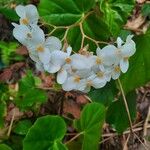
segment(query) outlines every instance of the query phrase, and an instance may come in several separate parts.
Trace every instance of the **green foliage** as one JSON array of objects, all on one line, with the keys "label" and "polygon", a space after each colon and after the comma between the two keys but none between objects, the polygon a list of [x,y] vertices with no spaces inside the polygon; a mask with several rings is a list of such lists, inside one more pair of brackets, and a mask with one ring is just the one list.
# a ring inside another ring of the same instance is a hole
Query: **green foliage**
[{"label": "green foliage", "polygon": [[6,114],[7,106],[5,101],[8,99],[8,93],[7,95],[8,87],[6,85],[2,84],[0,84],[0,128],[2,128],[4,123],[4,118]]},{"label": "green foliage", "polygon": [[133,9],[135,1],[136,0],[125,1],[127,0],[99,0],[100,2],[100,9],[103,14],[102,16],[102,20],[106,23],[109,28],[109,29],[114,36],[117,36],[119,33],[121,29],[123,24],[125,23],[127,18],[130,14],[130,13]]},{"label": "green foliage", "polygon": [[19,81],[19,90],[17,94],[17,97],[15,101],[18,107],[22,109],[26,109],[32,107],[34,104],[39,103],[41,104],[42,103],[46,102],[47,98],[47,96],[46,92],[36,87],[35,80],[35,79],[32,73],[29,71],[26,76]]},{"label": "green foliage", "polygon": [[[106,119],[107,123],[111,124],[117,131],[119,133],[121,133],[126,130],[129,126],[129,121],[125,107],[122,97],[120,97],[120,99],[116,101],[111,104],[107,111]],[[136,96],[135,92],[130,92],[132,93],[129,93],[126,97],[129,108],[130,114],[132,121],[135,119],[136,115]]]},{"label": "green foliage", "polygon": [[142,12],[143,16],[148,17],[150,17],[150,3],[145,3],[142,7]]},{"label": "green foliage", "polygon": [[92,150],[90,149],[98,150],[99,140],[101,135],[100,135],[102,128],[103,122],[104,124],[105,113],[105,109],[103,105],[96,103],[90,103],[92,104],[87,104],[84,108],[81,114],[81,116],[79,120],[75,120],[74,125],[78,132],[79,131],[81,133],[82,137],[82,150]]},{"label": "green foliage", "polygon": [[32,125],[31,121],[29,120],[23,120],[18,122],[13,130],[14,133],[21,135],[26,135],[29,129]]},{"label": "green foliage", "polygon": [[1,49],[0,53],[2,62],[6,65],[8,65],[13,61],[19,61],[23,60],[23,57],[19,55],[16,54],[16,50],[19,45],[17,44],[19,43],[13,42],[8,42],[0,41],[0,51]]},{"label": "green foliage", "polygon": [[150,81],[150,68],[149,70],[150,63],[149,52],[150,46],[149,42],[150,36],[150,30],[148,30],[147,33],[142,35],[138,36],[135,37],[134,40],[136,44],[136,53],[131,57],[130,62],[130,66],[128,72],[126,74],[122,75],[121,81],[123,85],[123,89],[124,89],[126,93],[133,90],[138,87],[143,85],[149,81]]},{"label": "green foliage", "polygon": [[0,128],[2,128],[4,123],[4,116],[6,115],[6,111],[7,107],[6,108],[6,103],[2,101],[0,101]]},{"label": "green foliage", "polygon": [[10,147],[5,144],[0,144],[0,150],[12,150]]},{"label": "green foliage", "polygon": [[80,0],[82,1],[74,0],[67,0],[63,1],[57,0],[42,0],[41,2],[40,0],[39,9],[40,15],[41,15],[45,22],[55,25],[59,26],[60,25],[70,25],[74,23],[79,21],[81,19],[85,12],[91,9],[95,3],[95,1],[93,0]]},{"label": "green foliage", "polygon": [[66,150],[67,148],[61,142],[66,132],[66,125],[64,121],[61,117],[57,116],[43,116],[45,117],[38,118],[36,122],[34,124],[30,129],[27,135],[24,140],[23,146],[23,150],[38,150],[36,149],[45,150]]},{"label": "green foliage", "polygon": [[116,85],[115,87],[115,82],[110,82],[112,83],[108,83],[104,88],[98,89],[92,89],[88,94],[88,95],[91,99],[92,101],[96,102],[101,103],[106,106],[109,106],[115,98],[115,96],[117,92]]},{"label": "green foliage", "polygon": [[8,19],[12,21],[18,21],[19,19],[19,18],[14,9],[7,8],[1,7],[0,8],[0,13],[1,13]]}]

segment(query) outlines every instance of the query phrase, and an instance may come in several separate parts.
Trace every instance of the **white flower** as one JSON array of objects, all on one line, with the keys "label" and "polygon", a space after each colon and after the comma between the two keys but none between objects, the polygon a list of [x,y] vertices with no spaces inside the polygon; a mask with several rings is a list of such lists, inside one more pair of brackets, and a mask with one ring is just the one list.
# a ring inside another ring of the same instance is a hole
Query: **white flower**
[{"label": "white flower", "polygon": [[69,64],[71,63],[71,59],[70,57],[72,49],[73,48],[69,47],[67,48],[67,52],[59,51],[55,51],[51,53],[51,58],[50,62],[45,65],[44,66],[46,71],[48,71],[50,73],[55,73],[62,69],[62,72],[65,68],[63,70],[62,67],[63,66],[66,64],[70,65]]},{"label": "white flower", "polygon": [[79,54],[74,54],[69,58],[71,58],[71,62],[72,68],[79,70],[90,69],[93,65],[92,57],[88,56],[90,57]]},{"label": "white flower", "polygon": [[104,87],[111,79],[111,78],[115,80],[119,78],[121,72],[125,73],[128,69],[129,63],[128,59],[136,52],[135,43],[132,39],[133,36],[131,35],[128,36],[125,43],[119,36],[116,42],[117,46],[110,44],[101,49],[98,47],[96,50],[96,56],[90,53],[86,53],[86,55],[76,54],[71,55],[72,49],[70,46],[66,49],[66,52],[62,51],[62,46],[61,41],[57,38],[52,36],[47,38],[46,39],[43,30],[39,28],[38,24],[39,15],[35,6],[31,5],[24,6],[20,5],[16,7],[16,12],[20,18],[20,25],[13,23],[14,27],[13,32],[14,37],[22,44],[26,46],[29,52],[29,55],[35,63],[37,70],[42,71],[46,71],[50,73],[57,73],[57,82],[62,85],[63,90],[68,91],[74,90],[78,90],[84,92],[89,92],[92,86],[97,89]]},{"label": "white flower", "polygon": [[20,17],[20,24],[27,25],[37,24],[38,23],[39,15],[37,9],[34,5],[30,4],[26,6],[18,5],[15,10],[16,10],[17,15]]},{"label": "white flower", "polygon": [[82,85],[81,77],[77,75],[73,76],[71,76],[67,78],[67,79],[63,84],[62,86],[63,90],[68,91],[74,90],[78,89],[79,90],[78,86],[79,88],[81,84]]},{"label": "white flower", "polygon": [[100,65],[98,66],[104,66],[102,65],[110,66],[116,62],[116,57],[115,53],[116,47],[113,45],[109,45],[105,46],[105,47],[101,49],[98,47],[96,50],[97,58],[96,62],[98,62],[96,63]]},{"label": "white flower", "polygon": [[[41,38],[37,43],[33,43],[33,44],[27,46],[29,50],[31,53],[32,54],[36,55],[37,54],[39,58],[40,62],[42,62],[44,66],[48,65],[50,63],[51,57],[52,52],[57,51],[59,51],[61,48],[61,42],[58,38],[51,36],[53,37],[50,37],[45,40],[45,37],[41,37]],[[30,54],[31,58],[33,57]]]},{"label": "white flower", "polygon": [[113,65],[111,75],[113,80],[114,79],[115,80],[119,78],[121,73],[121,69],[119,65]]},{"label": "white flower", "polygon": [[45,36],[43,30],[41,29],[36,25],[32,25],[32,28],[28,28],[26,25],[22,25],[12,24],[16,26],[15,27],[13,30],[13,36],[22,44],[28,47],[30,45],[34,45],[44,39]]},{"label": "white flower", "polygon": [[121,55],[120,66],[121,70],[123,73],[127,72],[127,71],[129,67],[129,60],[128,62],[129,57],[130,57],[134,54],[136,50],[135,45],[135,43],[132,39],[133,36],[129,35],[126,40],[126,42],[121,48]]}]

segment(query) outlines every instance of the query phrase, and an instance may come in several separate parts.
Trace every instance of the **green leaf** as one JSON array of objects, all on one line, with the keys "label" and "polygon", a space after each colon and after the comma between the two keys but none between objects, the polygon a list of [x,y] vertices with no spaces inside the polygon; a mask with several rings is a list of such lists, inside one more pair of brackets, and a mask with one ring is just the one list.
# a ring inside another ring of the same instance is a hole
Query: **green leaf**
[{"label": "green leaf", "polygon": [[2,61],[5,65],[9,65],[12,61],[18,61],[23,60],[23,57],[17,54],[16,55],[16,50],[18,46],[18,43],[14,42],[8,42],[0,41],[0,57],[2,60]]},{"label": "green leaf", "polygon": [[32,106],[37,103],[42,103],[46,102],[47,98],[47,94],[46,91],[42,90],[43,89],[38,89],[35,84],[37,83],[35,81],[37,80],[30,71],[28,71],[26,76],[19,81],[19,90],[17,94],[16,100],[15,101],[18,107],[22,109],[25,109]]},{"label": "green leaf", "polygon": [[114,36],[117,36],[120,31],[120,30],[122,26],[126,21],[127,17],[131,14],[130,13],[132,10],[134,6],[135,0],[125,1],[127,0],[99,0],[100,2],[100,9],[103,14],[102,16],[102,20],[106,23],[109,28],[111,32]]},{"label": "green leaf", "polygon": [[149,53],[150,46],[149,42],[150,36],[150,30],[148,30],[147,33],[142,35],[138,36],[135,37],[134,40],[136,44],[136,53],[131,57],[130,61],[130,65],[127,73],[123,75],[122,74],[121,80],[122,85],[123,83],[123,89],[124,89],[126,93],[133,90],[134,89],[143,85],[150,81],[150,68],[149,70],[150,62],[150,51]]},{"label": "green leaf", "polygon": [[0,128],[2,128],[4,124],[4,117],[6,116],[7,106],[5,102],[1,101],[0,102]]},{"label": "green leaf", "polygon": [[117,91],[116,87],[115,86],[115,82],[110,82],[112,83],[108,83],[104,88],[96,89],[92,89],[88,94],[88,95],[91,99],[92,101],[96,102],[101,103],[106,106],[109,106],[115,98]]},{"label": "green leaf", "polygon": [[0,7],[0,13],[1,13],[8,19],[12,21],[18,21],[19,19],[18,15],[16,14],[15,10],[8,8]]},{"label": "green leaf", "polygon": [[[106,121],[110,124],[116,129],[118,133],[121,133],[126,130],[129,126],[129,121],[127,113],[125,107],[122,97],[120,99],[116,101],[111,104],[107,111],[106,117]],[[130,114],[132,121],[135,119],[136,113],[136,93],[134,92],[130,92],[132,93],[129,93],[126,97],[130,113]]]},{"label": "green leaf", "polygon": [[74,125],[77,130],[78,131],[82,134],[83,138],[82,136],[83,143],[82,146],[82,150],[92,150],[90,149],[98,150],[98,148],[100,137],[100,131],[102,130],[102,126],[104,122],[105,114],[105,109],[103,105],[96,103],[90,103],[92,104],[87,104],[84,108],[81,114],[81,116],[79,120],[75,120]]},{"label": "green leaf", "polygon": [[0,144],[0,150],[12,150],[10,147],[5,144]]},{"label": "green leaf", "polygon": [[[78,7],[82,12],[86,12],[90,10],[92,7],[93,9],[93,7],[95,4],[95,0],[79,0],[81,1],[77,0],[74,0],[75,2]],[[70,0],[72,1],[74,1],[72,0]]]},{"label": "green leaf", "polygon": [[66,132],[66,125],[64,121],[61,117],[57,116],[49,116],[49,115],[37,119],[37,120],[34,124],[30,129],[24,140],[23,145],[23,150],[38,150],[36,149],[45,150],[56,150],[61,147],[61,148],[65,150],[66,149],[65,146],[63,146],[61,142]]},{"label": "green leaf", "polygon": [[38,8],[40,15],[45,22],[55,25],[70,25],[78,21],[82,16],[82,12],[80,12],[80,11],[76,4],[73,0],[67,0],[63,1],[57,0],[42,0],[39,5]]},{"label": "green leaf", "polygon": [[67,0],[63,1],[57,0],[42,0],[39,5],[38,8],[40,15],[45,22],[55,25],[60,26],[64,26],[73,24],[78,21],[83,17],[83,13],[87,12],[89,10],[94,6],[95,2],[95,0]]},{"label": "green leaf", "polygon": [[22,120],[24,121],[20,121],[18,122],[13,130],[14,133],[21,135],[26,135],[29,129],[32,125],[31,121],[29,120]]},{"label": "green leaf", "polygon": [[48,150],[67,150],[67,147],[59,141],[55,142],[54,143]]},{"label": "green leaf", "polygon": [[[109,39],[111,34],[110,33],[105,23],[104,22],[100,22],[102,21],[97,17],[96,13],[91,14],[84,22],[83,20],[83,28],[85,35],[86,35],[96,40],[101,41],[105,41]],[[81,32],[79,27],[77,26],[78,27],[74,27],[70,29],[67,36],[67,40],[69,44],[73,47],[73,50],[78,51],[80,48],[82,37]],[[95,42],[94,44],[92,41],[85,39],[84,47],[85,46],[88,44],[89,44],[89,51],[95,52],[96,48]]]},{"label": "green leaf", "polygon": [[150,3],[144,3],[146,4],[142,5],[142,12],[143,16],[148,17],[150,17]]}]

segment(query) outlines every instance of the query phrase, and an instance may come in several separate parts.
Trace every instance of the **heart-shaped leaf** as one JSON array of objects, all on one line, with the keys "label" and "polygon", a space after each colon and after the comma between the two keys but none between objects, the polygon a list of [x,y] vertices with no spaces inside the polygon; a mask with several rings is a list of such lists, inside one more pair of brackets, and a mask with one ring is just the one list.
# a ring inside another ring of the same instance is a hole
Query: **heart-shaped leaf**
[{"label": "heart-shaped leaf", "polygon": [[82,138],[83,142],[82,146],[82,150],[92,150],[90,149],[98,150],[98,146],[100,138],[102,127],[102,126],[104,122],[105,114],[105,110],[104,106],[98,103],[90,103],[92,104],[87,104],[84,108],[81,114],[81,116],[79,120],[75,120],[74,125],[77,130],[81,133],[83,137]]},{"label": "heart-shaped leaf", "polygon": [[49,116],[49,115],[37,119],[37,120],[34,124],[29,130],[29,131],[24,140],[23,145],[23,150],[38,150],[36,149],[45,150],[56,150],[60,148],[58,147],[63,147],[64,150],[66,148],[61,142],[66,132],[66,125],[64,121],[61,117],[57,116]]}]

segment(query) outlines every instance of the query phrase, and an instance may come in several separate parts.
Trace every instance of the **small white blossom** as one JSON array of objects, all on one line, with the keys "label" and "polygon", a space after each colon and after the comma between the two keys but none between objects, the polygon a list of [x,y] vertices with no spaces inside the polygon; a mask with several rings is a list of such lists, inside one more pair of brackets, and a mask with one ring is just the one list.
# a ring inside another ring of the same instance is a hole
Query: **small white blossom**
[{"label": "small white blossom", "polygon": [[15,24],[15,28],[13,30],[13,36],[22,44],[26,46],[31,45],[33,45],[39,42],[44,39],[45,36],[43,30],[41,29],[36,25],[32,25],[32,28],[29,28],[25,25],[19,25]]},{"label": "small white blossom", "polygon": [[121,73],[121,69],[119,65],[113,65],[111,75],[113,80],[114,79],[115,80],[119,78]]},{"label": "small white blossom", "polygon": [[37,9],[34,5],[30,4],[26,6],[18,5],[15,9],[17,14],[20,18],[20,24],[27,25],[37,24],[38,23],[39,15]]},{"label": "small white blossom", "polygon": [[84,53],[83,55],[75,53],[71,55],[72,49],[70,46],[65,51],[61,50],[62,46],[61,41],[57,38],[53,36],[46,38],[42,29],[37,25],[39,17],[36,7],[34,5],[30,5],[24,6],[20,5],[16,7],[16,11],[20,19],[20,25],[16,24],[17,23],[12,23],[14,27],[13,32],[14,37],[22,44],[26,46],[29,52],[29,55],[35,63],[37,70],[42,71],[46,71],[50,73],[57,73],[57,82],[62,85],[63,90],[68,91],[74,90],[78,90],[84,92],[89,92],[92,86],[97,89],[104,87],[111,79],[111,78],[115,80],[119,78],[121,74],[121,72],[125,73],[128,69],[129,63],[128,59],[135,53],[136,49],[135,43],[132,39],[132,34],[127,37],[125,43],[119,36],[116,42],[117,46],[109,44],[101,49],[98,47],[96,50],[96,55],[93,55],[93,53]]}]

